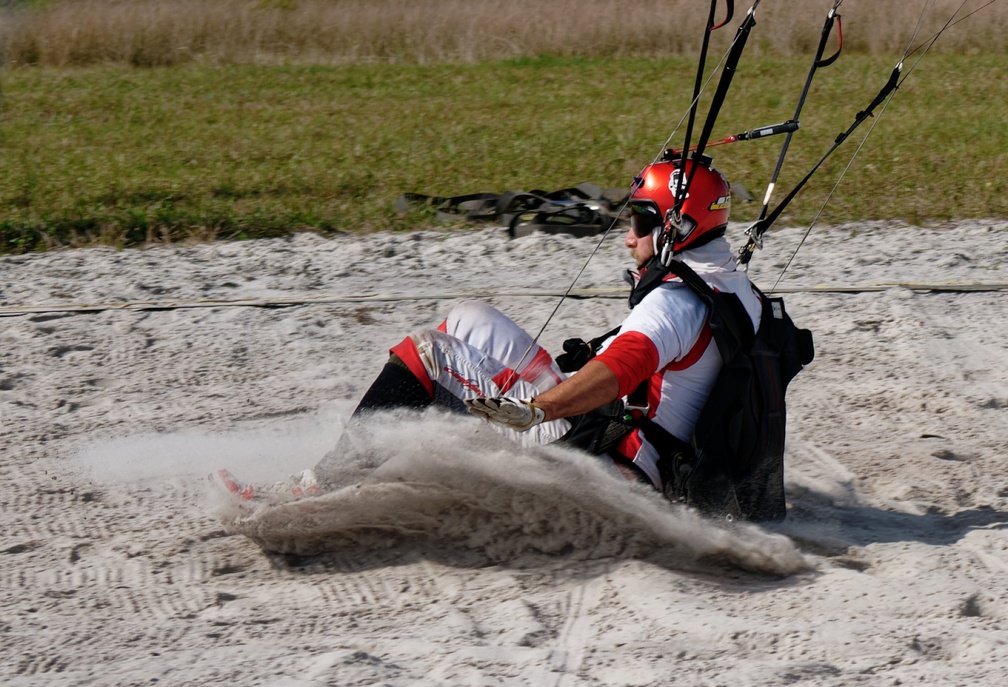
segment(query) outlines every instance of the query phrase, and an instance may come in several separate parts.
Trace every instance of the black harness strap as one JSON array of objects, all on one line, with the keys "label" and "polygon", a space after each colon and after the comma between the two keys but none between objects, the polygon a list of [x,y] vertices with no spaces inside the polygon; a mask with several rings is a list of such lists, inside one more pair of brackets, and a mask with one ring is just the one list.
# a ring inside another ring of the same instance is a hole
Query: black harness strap
[{"label": "black harness strap", "polygon": [[[674,272],[671,266],[662,263],[659,255],[655,255],[648,263],[647,269],[639,280],[632,286],[628,301],[631,309],[640,303],[647,294],[662,283],[669,274]],[[724,236],[726,228],[722,227],[710,231],[692,244],[693,249],[699,247],[713,240]],[[674,259],[671,263],[678,263]]]},{"label": "black harness strap", "polygon": [[657,467],[665,495],[671,499],[676,498],[681,489],[681,485],[685,484],[688,480],[695,462],[695,454],[690,444],[679,439],[646,416],[637,422],[637,425],[649,443],[654,446],[658,454]]}]

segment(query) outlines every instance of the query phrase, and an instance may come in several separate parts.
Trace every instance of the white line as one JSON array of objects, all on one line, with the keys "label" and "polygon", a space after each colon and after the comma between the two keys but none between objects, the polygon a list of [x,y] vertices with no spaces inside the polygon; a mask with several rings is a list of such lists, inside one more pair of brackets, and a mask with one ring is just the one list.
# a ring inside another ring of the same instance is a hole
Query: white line
[{"label": "white line", "polygon": [[[194,308],[247,307],[287,307],[313,305],[350,304],[479,298],[544,298],[561,296],[564,292],[548,290],[491,291],[474,290],[453,292],[365,294],[353,296],[332,294],[328,295],[288,297],[144,301],[97,303],[66,303],[14,305],[0,306],[0,318],[55,313],[92,313],[116,310],[169,310]],[[1008,282],[883,282],[863,284],[779,287],[770,294],[803,293],[852,293],[879,292],[897,288],[927,292],[987,292],[1008,290]],[[573,289],[567,296],[576,299],[625,299],[629,293],[626,287]]]}]

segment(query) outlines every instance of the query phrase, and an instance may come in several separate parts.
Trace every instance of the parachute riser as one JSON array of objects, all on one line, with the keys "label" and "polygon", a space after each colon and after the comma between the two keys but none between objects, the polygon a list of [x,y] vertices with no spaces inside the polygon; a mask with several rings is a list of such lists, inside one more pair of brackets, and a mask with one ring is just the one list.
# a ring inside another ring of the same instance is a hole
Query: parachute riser
[{"label": "parachute riser", "polygon": [[[740,142],[753,141],[768,137],[797,131],[801,126],[795,119],[777,124],[760,127],[729,136],[723,139],[712,141],[707,144],[708,148]],[[665,151],[659,161],[668,161],[681,156],[683,150],[670,148]],[[697,152],[697,145],[690,147],[690,153]]]},{"label": "parachute riser", "polygon": [[[843,0],[835,0],[833,6],[827,14],[814,58],[808,72],[792,118],[793,121],[798,121],[815,75],[819,69],[831,66],[839,57],[843,48],[841,16],[837,12]],[[765,192],[758,218],[747,230],[748,241],[739,251],[739,262],[747,268],[749,260],[756,249],[762,249],[762,235],[765,230],[761,223],[765,220],[776,185],[794,133],[790,131],[784,141],[773,172]],[[822,58],[835,25],[837,29],[838,43],[836,52],[828,58]]]},{"label": "parachute riser", "polygon": [[[695,146],[691,146],[692,127],[699,93],[695,91],[685,142],[681,152],[681,167],[685,172],[687,160],[691,158],[697,163],[704,161],[704,153],[750,33],[756,23],[755,12],[761,0],[756,0],[738,29],[725,63],[698,142]],[[695,163],[687,174],[678,175],[675,193],[675,204],[666,217],[660,240],[661,246],[659,262],[665,269],[669,266],[676,251],[676,240],[682,225],[682,208],[697,169]],[[729,0],[729,18],[715,27],[713,21],[716,4],[714,0],[711,7],[711,15],[705,35],[698,72],[697,86],[701,78],[711,31],[725,25],[733,13],[733,0]]]}]

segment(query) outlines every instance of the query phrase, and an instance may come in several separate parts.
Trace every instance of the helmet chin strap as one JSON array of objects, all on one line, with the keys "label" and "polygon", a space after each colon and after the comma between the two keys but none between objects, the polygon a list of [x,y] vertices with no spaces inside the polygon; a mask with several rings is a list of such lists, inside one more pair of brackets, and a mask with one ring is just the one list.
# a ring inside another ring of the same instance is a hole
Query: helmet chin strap
[{"label": "helmet chin strap", "polygon": [[663,225],[661,234],[664,238],[659,256],[658,262],[665,267],[669,267],[674,256],[674,247],[675,241],[682,223],[682,219],[681,214],[673,209],[669,211],[666,220]]},{"label": "helmet chin strap", "polygon": [[669,272],[669,267],[673,260],[672,253],[668,250],[668,265],[662,262],[665,251],[664,246],[661,253],[656,253],[642,265],[638,269],[638,279],[631,278],[627,280],[631,288],[628,300],[632,310],[649,292],[658,286]]},{"label": "helmet chin strap", "polygon": [[627,270],[625,278],[631,289],[628,301],[631,308],[638,304],[644,296],[659,284],[668,273],[671,264],[674,258],[674,252],[673,248],[677,227],[681,225],[681,215],[670,210],[668,214],[668,219],[652,231],[651,235],[655,253],[638,268],[636,279],[631,271]]}]

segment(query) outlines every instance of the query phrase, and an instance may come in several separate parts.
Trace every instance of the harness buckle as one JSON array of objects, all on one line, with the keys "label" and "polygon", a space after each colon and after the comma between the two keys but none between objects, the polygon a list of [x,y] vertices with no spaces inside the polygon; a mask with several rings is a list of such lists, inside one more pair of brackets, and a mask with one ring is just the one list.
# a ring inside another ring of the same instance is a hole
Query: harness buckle
[{"label": "harness buckle", "polygon": [[763,242],[762,235],[758,232],[759,222],[755,222],[745,231],[745,235],[749,237],[750,242],[754,245],[756,249],[763,250]]},{"label": "harness buckle", "polygon": [[646,403],[642,404],[637,404],[627,401],[625,401],[623,410],[625,418],[629,421],[635,422],[645,417],[647,417],[650,410],[650,405]]}]

